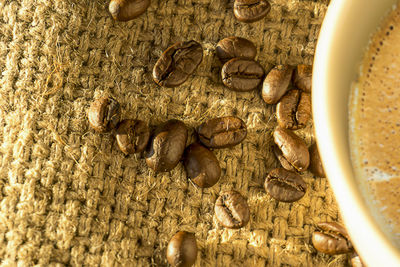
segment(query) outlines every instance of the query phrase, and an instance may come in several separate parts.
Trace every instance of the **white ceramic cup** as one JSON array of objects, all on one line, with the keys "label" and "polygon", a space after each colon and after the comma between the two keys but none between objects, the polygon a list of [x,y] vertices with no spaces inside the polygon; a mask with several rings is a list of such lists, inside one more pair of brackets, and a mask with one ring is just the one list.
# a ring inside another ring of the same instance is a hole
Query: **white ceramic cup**
[{"label": "white ceramic cup", "polygon": [[333,0],[328,8],[320,33],[314,60],[313,75],[312,103],[316,137],[322,161],[330,184],[333,190],[344,222],[353,243],[362,258],[368,266],[400,266],[400,251],[383,232],[373,217],[357,185],[351,165],[348,132],[348,104],[351,85],[355,79],[371,34],[376,31],[383,18],[398,0]]}]

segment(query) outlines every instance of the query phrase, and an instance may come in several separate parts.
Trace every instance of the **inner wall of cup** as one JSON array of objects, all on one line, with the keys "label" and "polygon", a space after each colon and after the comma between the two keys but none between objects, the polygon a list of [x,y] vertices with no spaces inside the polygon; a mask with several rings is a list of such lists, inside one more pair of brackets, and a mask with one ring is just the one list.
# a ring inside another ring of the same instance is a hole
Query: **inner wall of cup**
[{"label": "inner wall of cup", "polygon": [[[387,15],[397,2],[397,0],[374,0],[374,4],[368,3],[372,6],[378,6],[380,8],[368,9],[374,13],[363,12],[364,20],[368,17],[369,25],[362,22],[348,25],[353,25],[350,30],[358,33],[349,35],[349,40],[353,39],[354,45],[351,47],[357,47],[357,50],[353,51],[353,55],[357,55],[358,60],[348,62],[353,62],[352,72],[348,74],[348,78],[351,82],[346,85],[346,90],[342,90],[345,95],[342,99],[345,99],[346,107],[346,116],[345,120],[347,125],[345,127],[347,153],[345,157],[351,160],[350,156],[352,147],[350,146],[349,135],[349,127],[350,123],[349,110],[351,106],[349,102],[350,90],[356,86],[357,74],[359,73],[364,54],[368,46],[368,43],[371,36],[377,29],[386,15]],[[398,248],[400,248],[400,241],[393,238],[394,234],[390,233],[389,227],[385,221],[378,208],[374,203],[375,201],[370,193],[366,180],[355,168],[352,168],[353,176],[358,187],[373,217],[389,240]],[[354,10],[362,10],[359,3],[361,1],[353,1],[353,5],[359,5],[358,9],[351,9]],[[364,1],[361,5],[365,5]]]}]

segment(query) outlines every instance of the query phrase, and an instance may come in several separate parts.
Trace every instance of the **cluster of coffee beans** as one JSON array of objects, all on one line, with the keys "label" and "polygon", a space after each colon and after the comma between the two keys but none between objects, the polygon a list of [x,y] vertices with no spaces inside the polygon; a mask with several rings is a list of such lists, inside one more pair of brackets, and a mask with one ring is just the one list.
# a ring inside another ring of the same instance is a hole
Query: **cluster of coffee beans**
[{"label": "cluster of coffee beans", "polygon": [[354,267],[360,267],[364,266],[360,258],[352,245],[348,234],[345,228],[340,224],[336,222],[325,222],[317,224],[317,225],[320,230],[313,233],[312,238],[312,243],[316,250],[323,253],[330,255],[335,255],[342,254],[351,253],[350,264]]},{"label": "cluster of coffee beans", "polygon": [[[308,149],[304,141],[292,131],[306,127],[311,115],[311,84],[312,66],[304,65],[293,66],[277,65],[265,75],[264,69],[255,59],[257,50],[252,42],[244,38],[232,36],[221,40],[216,46],[216,54],[223,64],[221,75],[223,84],[231,90],[242,92],[257,89],[262,83],[262,98],[268,104],[276,104],[276,117],[279,126],[273,132],[274,144],[273,151],[282,167],[271,170],[265,180],[264,187],[266,192],[276,200],[284,202],[294,202],[303,197],[307,187],[300,174],[308,169],[316,176],[325,177],[317,147],[315,143]],[[94,101],[87,112],[90,126],[97,132],[107,132],[114,129],[118,146],[125,155],[146,151],[145,156],[147,165],[156,172],[170,172],[182,158],[188,177],[193,184],[201,188],[211,187],[220,180],[221,170],[218,160],[210,149],[226,148],[234,146],[243,141],[247,134],[247,128],[242,120],[232,116],[210,119],[197,128],[198,141],[186,147],[188,132],[186,125],[180,120],[170,120],[158,126],[152,133],[146,123],[137,119],[128,119],[120,120],[120,105],[114,98],[105,96]],[[152,75],[154,80],[158,85],[166,87],[176,87],[185,82],[196,70],[203,58],[203,48],[197,41],[177,42],[165,50],[154,66]],[[351,262],[352,266],[363,266],[352,246],[346,231],[340,224],[332,222],[317,224],[321,231],[314,232],[312,239],[314,247],[320,252],[332,255],[353,252]],[[221,192],[215,204],[215,215],[219,223],[226,228],[236,229],[246,226],[250,217],[250,211],[246,198],[236,191]],[[197,256],[197,247],[195,235],[181,230],[173,236],[168,245],[166,256],[169,263],[173,266],[193,266]],[[249,23],[260,20],[266,16],[272,7],[267,0],[234,0],[234,15],[238,21]],[[108,11],[116,21],[129,21],[144,13],[150,5],[151,0],[110,0]]]}]

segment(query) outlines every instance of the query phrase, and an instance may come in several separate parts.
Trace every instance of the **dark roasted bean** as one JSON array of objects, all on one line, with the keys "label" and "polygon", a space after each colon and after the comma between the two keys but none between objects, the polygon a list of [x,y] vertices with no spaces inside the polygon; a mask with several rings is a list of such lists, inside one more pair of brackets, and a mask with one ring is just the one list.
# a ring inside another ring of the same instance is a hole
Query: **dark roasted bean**
[{"label": "dark roasted bean", "polygon": [[113,18],[118,21],[128,21],[133,19],[139,16],[145,12],[149,6],[151,1],[149,0],[111,0],[109,4],[109,11]]},{"label": "dark roasted bean", "polygon": [[123,153],[128,154],[138,153],[143,151],[146,147],[148,143],[150,135],[150,131],[146,123],[140,120],[127,119],[120,122],[117,129],[116,134],[116,139],[119,147]]},{"label": "dark roasted bean", "polygon": [[203,54],[203,50],[201,45],[194,40],[186,42],[180,42],[176,43],[167,49],[161,56],[156,63],[153,69],[153,78],[155,82],[161,86],[169,87],[173,87],[178,86],[185,82],[188,78],[196,69],[202,61]]},{"label": "dark roasted bean", "polygon": [[106,132],[111,130],[115,128],[119,122],[120,118],[120,106],[118,102],[114,99],[110,97],[105,96],[105,97],[100,98],[93,102],[90,107],[88,111],[88,117],[90,125],[95,131],[100,132]]},{"label": "dark roasted bean", "polygon": [[235,191],[229,191],[225,192],[222,192],[218,198],[215,205],[215,214],[217,219],[221,224],[223,226],[227,228],[237,229],[245,226],[249,222],[250,216],[250,212],[249,207],[245,198],[239,193]]},{"label": "dark roasted bean", "polygon": [[291,90],[283,96],[278,104],[276,109],[277,119],[279,126],[289,129],[297,129],[304,128],[309,120],[311,116],[311,100],[310,95],[299,90]]},{"label": "dark roasted bean", "polygon": [[248,91],[256,89],[261,83],[264,75],[264,71],[260,64],[253,60],[244,59],[238,58],[234,58],[225,63],[222,69],[221,74],[224,85],[233,90],[238,91]]},{"label": "dark roasted bean", "polygon": [[279,148],[282,152],[283,157],[298,171],[301,172],[305,171],[308,168],[310,159],[308,149],[306,145],[303,140],[290,130],[279,127],[277,127],[274,132],[274,139],[275,143]]},{"label": "dark roasted bean", "polygon": [[216,54],[223,64],[224,63],[229,60],[235,58],[243,58],[253,60],[256,55],[256,48],[254,44],[250,41],[244,38],[231,36],[223,39],[218,42],[216,49]]},{"label": "dark roasted bean", "polygon": [[303,197],[306,191],[306,184],[300,175],[294,172],[291,172],[281,168],[278,168],[271,171],[266,178],[264,185],[265,190],[275,199],[279,201],[286,202],[293,202],[298,200]]},{"label": "dark roasted bean", "polygon": [[198,129],[198,133],[200,141],[206,146],[210,148],[222,148],[231,147],[236,145],[242,142],[245,138],[247,134],[247,129],[245,123],[241,119],[231,116],[226,116],[228,117],[223,117],[211,119],[202,124]]},{"label": "dark roasted bean", "polygon": [[293,68],[289,66],[277,65],[267,74],[263,82],[262,91],[262,96],[264,101],[268,104],[276,104],[281,98],[288,90],[292,75],[293,71]]},{"label": "dark roasted bean", "polygon": [[234,14],[235,16],[239,21],[248,23],[253,22],[260,20],[266,16],[270,10],[271,7],[268,1],[264,0],[235,0],[234,5]]},{"label": "dark roasted bean", "polygon": [[213,153],[213,152],[208,149],[200,144],[195,143],[186,148],[184,155],[184,165],[187,173],[189,177],[195,184],[201,188],[207,188],[212,186],[217,183],[221,175],[221,169],[218,160]]},{"label": "dark roasted bean", "polygon": [[196,241],[195,234],[184,231],[180,231],[173,236],[170,241],[167,248],[166,256],[168,261],[171,266],[176,267],[188,267],[193,266],[196,260],[198,250]]},{"label": "dark roasted bean", "polygon": [[298,65],[294,74],[294,83],[296,87],[304,91],[304,92],[311,93],[312,85],[312,66],[308,65],[305,65],[301,64],[303,65]]},{"label": "dark roasted bean", "polygon": [[178,120],[170,120],[165,123],[159,126],[155,131],[147,148],[146,162],[148,166],[152,169],[157,172],[164,172],[172,170],[178,163],[182,156],[185,148],[187,139],[188,133],[187,129],[184,123]]},{"label": "dark roasted bean", "polygon": [[351,252],[353,248],[346,230],[343,226],[335,222],[324,222],[317,225],[322,231],[317,231],[313,233],[312,238],[312,242],[315,248],[319,251],[326,254],[333,255],[346,253]]}]

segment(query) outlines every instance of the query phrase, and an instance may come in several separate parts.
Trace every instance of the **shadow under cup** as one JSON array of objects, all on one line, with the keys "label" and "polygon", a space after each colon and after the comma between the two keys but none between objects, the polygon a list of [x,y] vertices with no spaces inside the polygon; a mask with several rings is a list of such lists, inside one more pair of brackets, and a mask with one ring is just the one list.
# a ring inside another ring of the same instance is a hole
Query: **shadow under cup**
[{"label": "shadow under cup", "polygon": [[366,0],[336,0],[331,2],[321,29],[314,61],[312,102],[316,136],[321,158],[331,186],[333,190],[345,224],[355,247],[368,266],[400,266],[400,244],[396,245],[395,239],[386,231],[379,212],[371,203],[372,199],[365,188],[355,177],[351,161],[349,139],[349,99],[352,83],[356,80],[360,65],[371,34],[375,32],[385,16],[397,2],[397,0]]}]

